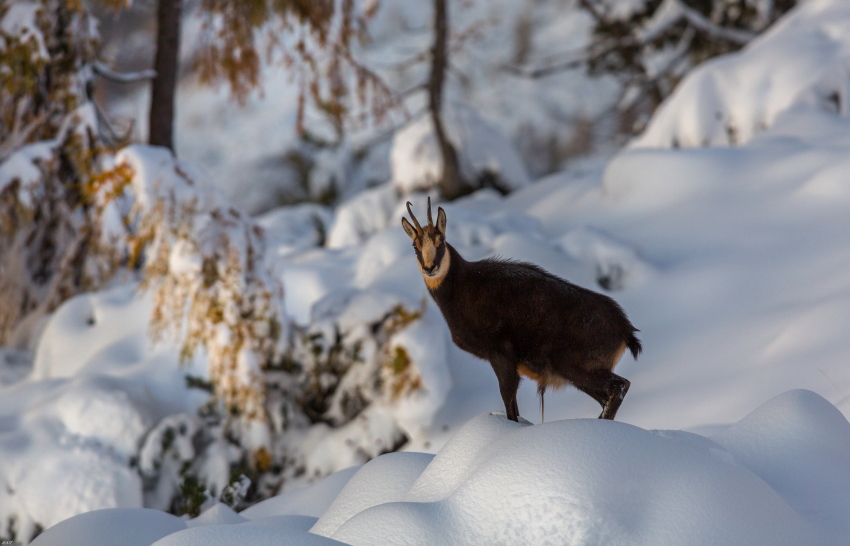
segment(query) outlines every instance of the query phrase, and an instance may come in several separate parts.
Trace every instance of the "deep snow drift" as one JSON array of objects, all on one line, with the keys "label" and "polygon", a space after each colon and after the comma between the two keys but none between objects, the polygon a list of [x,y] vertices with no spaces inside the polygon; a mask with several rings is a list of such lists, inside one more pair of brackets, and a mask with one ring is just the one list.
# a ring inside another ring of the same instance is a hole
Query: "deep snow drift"
[{"label": "deep snow drift", "polygon": [[211,546],[237,543],[264,544],[591,544],[595,545],[762,544],[766,545],[845,544],[850,538],[850,424],[834,406],[810,391],[796,390],[782,394],[712,438],[680,431],[644,430],[624,423],[587,419],[567,420],[538,425],[512,423],[501,414],[483,414],[466,423],[435,456],[416,452],[381,455],[355,472],[332,476],[311,489],[324,497],[324,506],[313,499],[316,517],[300,515],[299,504],[286,499],[303,500],[303,493],[294,493],[264,502],[238,515],[220,503],[189,522],[145,509],[118,509],[87,513],[63,522],[35,539],[33,545],[106,544],[131,527],[145,530],[124,544],[168,546]]}]

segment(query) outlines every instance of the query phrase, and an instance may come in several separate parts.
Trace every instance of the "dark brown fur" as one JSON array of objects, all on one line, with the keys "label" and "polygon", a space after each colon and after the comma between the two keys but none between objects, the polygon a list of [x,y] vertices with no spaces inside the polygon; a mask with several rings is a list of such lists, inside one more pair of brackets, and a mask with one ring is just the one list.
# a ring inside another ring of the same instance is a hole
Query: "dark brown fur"
[{"label": "dark brown fur", "polygon": [[600,418],[613,419],[629,387],[629,381],[611,372],[626,347],[636,359],[641,350],[641,344],[635,335],[637,331],[618,304],[611,298],[571,283],[529,263],[498,259],[468,262],[445,240],[438,228],[435,233],[442,239],[441,246],[449,253],[448,270],[439,283],[428,282],[430,292],[448,324],[453,340],[461,349],[490,362],[498,378],[501,393],[509,419],[516,421],[519,415],[516,398],[521,374],[536,381],[541,397],[549,385],[555,387],[572,384],[598,401],[603,409]]}]

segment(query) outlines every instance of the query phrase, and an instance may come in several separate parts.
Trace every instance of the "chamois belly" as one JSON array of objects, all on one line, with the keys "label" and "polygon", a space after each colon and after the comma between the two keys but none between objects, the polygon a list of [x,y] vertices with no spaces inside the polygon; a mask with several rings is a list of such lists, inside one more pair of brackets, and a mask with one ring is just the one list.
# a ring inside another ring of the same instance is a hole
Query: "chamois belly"
[{"label": "chamois belly", "polygon": [[538,372],[521,363],[517,366],[517,370],[520,375],[536,382],[541,387],[545,389],[560,389],[572,384],[567,379],[549,370],[545,370]]}]

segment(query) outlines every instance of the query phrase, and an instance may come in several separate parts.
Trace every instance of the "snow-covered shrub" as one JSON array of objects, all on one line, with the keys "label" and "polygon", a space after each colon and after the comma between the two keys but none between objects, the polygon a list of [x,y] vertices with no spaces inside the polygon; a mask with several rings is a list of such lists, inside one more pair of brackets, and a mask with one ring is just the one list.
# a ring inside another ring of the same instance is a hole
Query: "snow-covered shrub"
[{"label": "snow-covered shrub", "polygon": [[274,249],[278,255],[285,254],[317,246],[324,246],[328,237],[328,232],[333,222],[334,213],[330,208],[311,203],[275,208],[254,219],[264,229],[267,242],[267,248]]},{"label": "snow-covered shrub", "polygon": [[265,268],[262,229],[203,185],[203,177],[192,166],[175,160],[168,150],[134,145],[115,153],[100,134],[102,125],[90,96],[98,43],[96,23],[82,4],[57,0],[43,0],[0,7],[0,73],[16,75],[6,79],[0,111],[3,122],[0,168],[0,343],[33,349],[42,319],[75,294],[104,287],[120,270],[135,275],[154,296],[150,325],[154,339],[171,338],[179,344],[184,360],[203,350],[208,366],[208,377],[227,429],[249,453],[259,454],[270,445],[263,399],[264,388],[261,368],[277,357],[287,340],[280,283]]},{"label": "snow-covered shrub", "polygon": [[[289,408],[289,419],[281,423],[283,432],[294,425],[309,426],[307,434],[313,441],[295,449],[289,445],[282,446],[294,464],[288,470],[289,477],[308,469],[308,477],[315,478],[339,469],[335,465],[327,466],[311,458],[311,445],[330,436],[345,437],[336,448],[335,457],[362,463],[382,453],[395,450],[409,439],[405,432],[390,415],[381,415],[379,407],[391,404],[423,388],[419,370],[404,346],[393,343],[394,337],[421,317],[424,309],[410,309],[388,294],[346,291],[331,294],[318,304],[314,312],[318,315],[308,327],[297,332],[291,354],[293,378],[297,386],[297,408],[304,415],[293,419]],[[357,427],[360,432],[352,433],[352,427]]]},{"label": "snow-covered shrub", "polygon": [[40,0],[0,6],[0,153],[0,326],[0,342],[30,349],[32,332],[42,316],[76,293],[102,285],[118,266],[101,223],[95,220],[100,213],[90,182],[101,169],[100,162],[103,151],[95,108],[89,97],[97,39],[96,24],[81,4],[59,0]]},{"label": "snow-covered shrub", "polygon": [[767,28],[780,16],[796,4],[797,0],[644,0],[624,2],[620,0],[598,0],[578,3],[594,20],[593,34],[582,61],[592,76],[612,75],[622,82],[622,94],[618,106],[620,131],[627,134],[642,130],[654,110],[673,90],[679,81],[695,66],[713,57],[738,50]]},{"label": "snow-covered shrub", "polygon": [[191,165],[178,161],[165,148],[130,146],[115,155],[116,168],[128,166],[133,174],[128,189],[133,198],[128,220],[131,229],[129,250],[132,256],[144,255],[142,288],[154,291],[154,304],[151,322],[153,336],[158,339],[172,338],[180,344],[182,357],[190,360],[198,349],[203,350],[209,363],[208,378],[225,415],[239,417],[232,422],[246,449],[257,450],[268,446],[269,440],[265,427],[262,368],[277,358],[286,341],[286,323],[283,318],[281,286],[264,265],[264,244],[261,228],[239,211],[229,206],[214,192],[204,186],[201,175]]},{"label": "snow-covered shrub", "polygon": [[[454,103],[443,107],[443,121],[449,139],[457,151],[462,177],[471,183],[473,189],[489,187],[505,193],[527,186],[530,180],[523,162],[508,139],[469,106]],[[443,172],[442,158],[431,118],[424,116],[395,133],[391,153],[392,183],[401,195],[437,189]]]},{"label": "snow-covered shrub", "polygon": [[337,209],[327,240],[327,246],[331,248],[339,248],[359,244],[365,241],[369,236],[386,227],[398,203],[398,198],[396,190],[392,185],[387,184],[361,192],[352,199],[341,204]]},{"label": "snow-covered shrub", "polygon": [[246,469],[251,465],[245,459],[245,452],[233,438],[229,438],[221,422],[215,419],[205,422],[200,417],[184,414],[176,414],[167,417],[149,431],[139,451],[138,468],[145,482],[145,506],[167,511],[179,515],[188,514],[195,517],[203,510],[221,501],[233,507],[239,505],[248,492],[252,481],[240,471],[240,467]]},{"label": "snow-covered shrub", "polygon": [[848,71],[850,64],[850,4],[825,0],[804,2],[740,52],[709,61],[691,72],[661,107],[643,134],[632,145],[636,147],[685,147],[742,145],[775,123],[783,114],[797,107],[814,108],[831,114],[846,115],[850,112],[850,89]]},{"label": "snow-covered shrub", "polygon": [[4,2],[0,7],[0,80],[0,161],[4,161],[12,152],[27,143],[55,139],[68,123],[68,115],[88,102],[89,87],[92,77],[92,68],[99,39],[95,20],[80,3],[63,0],[27,0],[15,2]]}]

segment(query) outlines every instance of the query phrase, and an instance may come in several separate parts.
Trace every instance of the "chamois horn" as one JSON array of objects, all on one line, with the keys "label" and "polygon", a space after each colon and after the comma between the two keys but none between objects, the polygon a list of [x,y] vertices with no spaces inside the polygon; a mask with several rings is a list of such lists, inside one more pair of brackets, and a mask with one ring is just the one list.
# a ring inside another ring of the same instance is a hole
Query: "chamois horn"
[{"label": "chamois horn", "polygon": [[430,196],[428,196],[427,199],[427,215],[428,225],[433,227],[433,223],[431,209],[431,205]]},{"label": "chamois horn", "polygon": [[410,201],[409,200],[406,204],[408,212],[412,221],[413,221],[415,227],[418,233],[422,234],[422,228],[412,211],[411,205],[412,207],[412,205]]}]

